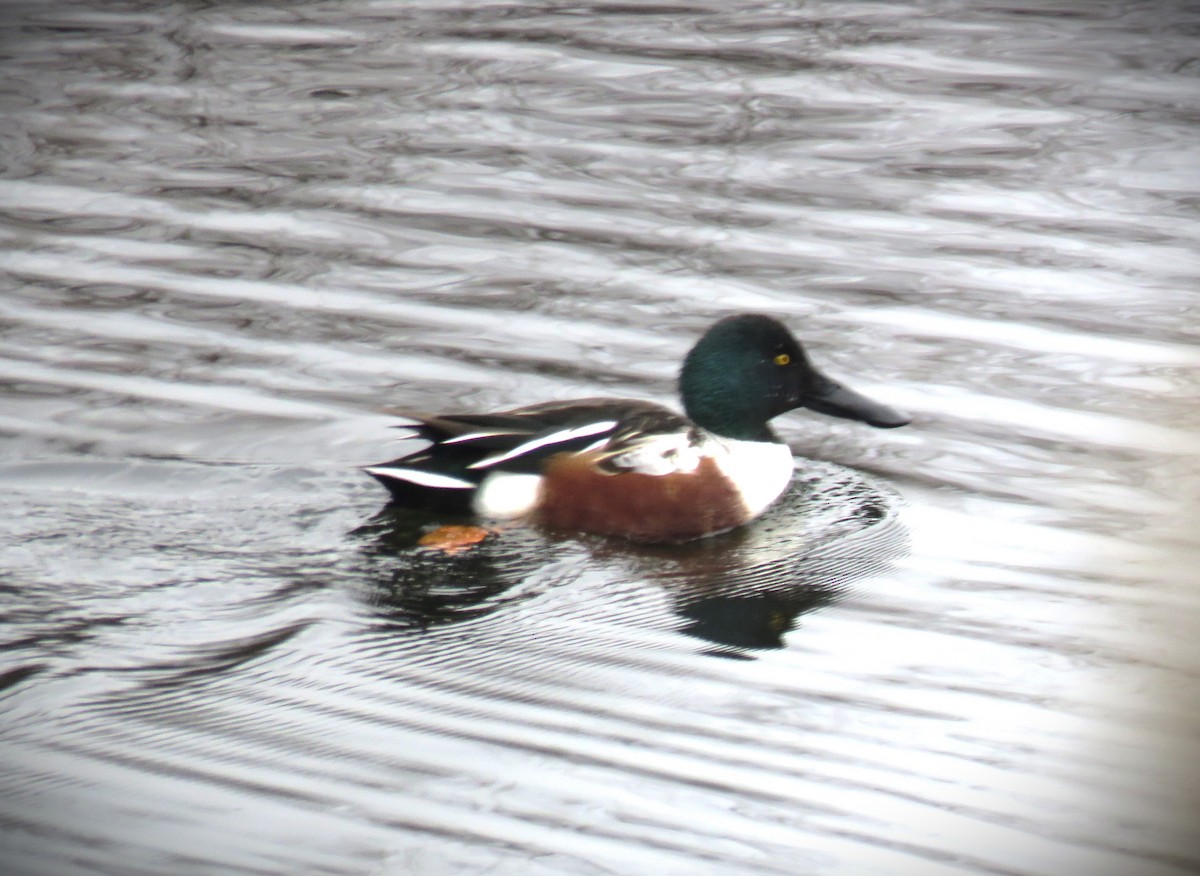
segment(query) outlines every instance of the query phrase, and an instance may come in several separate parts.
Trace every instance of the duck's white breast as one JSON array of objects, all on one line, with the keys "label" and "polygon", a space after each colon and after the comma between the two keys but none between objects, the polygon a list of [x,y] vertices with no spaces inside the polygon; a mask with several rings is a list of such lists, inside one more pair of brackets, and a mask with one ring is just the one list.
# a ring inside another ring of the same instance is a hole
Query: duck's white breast
[{"label": "duck's white breast", "polygon": [[789,447],[783,443],[746,441],[724,438],[716,438],[712,450],[713,460],[738,491],[750,514],[756,517],[768,508],[786,489],[791,481],[794,469],[794,460]]}]

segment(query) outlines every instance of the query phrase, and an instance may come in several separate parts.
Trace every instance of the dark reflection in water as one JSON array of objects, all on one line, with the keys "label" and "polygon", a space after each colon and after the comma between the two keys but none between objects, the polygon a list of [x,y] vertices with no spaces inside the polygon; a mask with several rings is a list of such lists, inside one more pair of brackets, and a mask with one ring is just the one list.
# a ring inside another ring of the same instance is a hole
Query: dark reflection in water
[{"label": "dark reflection in water", "polygon": [[501,606],[503,595],[534,569],[558,558],[566,548],[527,528],[499,530],[471,549],[451,552],[420,547],[418,541],[422,535],[447,522],[443,517],[388,506],[350,534],[362,542],[366,560],[364,573],[372,582],[367,596],[380,615],[399,628],[424,629],[485,616]]}]

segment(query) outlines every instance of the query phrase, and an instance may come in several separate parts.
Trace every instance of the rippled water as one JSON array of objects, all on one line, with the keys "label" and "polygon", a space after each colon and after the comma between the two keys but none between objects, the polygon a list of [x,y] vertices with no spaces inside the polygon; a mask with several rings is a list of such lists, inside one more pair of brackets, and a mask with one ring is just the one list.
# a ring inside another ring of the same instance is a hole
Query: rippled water
[{"label": "rippled water", "polygon": [[[349,0],[343,3],[7,3],[1,11],[0,479],[7,509],[0,521],[0,858],[5,873],[439,873],[1182,874],[1200,871],[1200,679],[1199,508],[1200,12],[1189,4],[1020,0],[992,3],[470,3]],[[463,410],[607,393],[670,401],[680,356],[710,320],[743,309],[784,317],[829,371],[916,417],[908,429],[883,432],[799,412],[779,422],[802,463],[793,492],[755,527],[670,550],[509,528],[475,552],[439,558],[413,548],[426,519],[380,511],[384,492],[355,468],[400,452],[386,407]]]}]

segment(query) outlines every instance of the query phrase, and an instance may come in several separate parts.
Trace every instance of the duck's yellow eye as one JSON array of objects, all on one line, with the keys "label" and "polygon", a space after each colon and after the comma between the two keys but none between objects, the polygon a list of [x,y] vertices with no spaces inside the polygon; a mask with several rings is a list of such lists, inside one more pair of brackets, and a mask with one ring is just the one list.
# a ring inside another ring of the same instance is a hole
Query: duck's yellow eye
[{"label": "duck's yellow eye", "polygon": [[780,353],[774,357],[774,363],[779,366],[785,366],[791,363],[791,358],[789,354],[785,353]]}]

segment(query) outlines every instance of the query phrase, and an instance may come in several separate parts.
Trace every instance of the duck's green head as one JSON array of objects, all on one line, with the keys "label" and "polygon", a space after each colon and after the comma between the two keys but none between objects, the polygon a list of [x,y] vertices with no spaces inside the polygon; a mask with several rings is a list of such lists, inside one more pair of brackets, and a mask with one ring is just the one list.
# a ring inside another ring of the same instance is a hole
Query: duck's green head
[{"label": "duck's green head", "polygon": [[727,317],[712,325],[687,354],[679,379],[682,402],[689,418],[704,429],[731,438],[746,440],[778,440],[767,423],[782,413],[801,407],[834,416],[862,421],[876,427],[891,428],[908,424],[909,418],[826,377],[812,366],[801,346],[784,325],[770,317],[751,313]]}]

